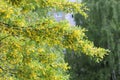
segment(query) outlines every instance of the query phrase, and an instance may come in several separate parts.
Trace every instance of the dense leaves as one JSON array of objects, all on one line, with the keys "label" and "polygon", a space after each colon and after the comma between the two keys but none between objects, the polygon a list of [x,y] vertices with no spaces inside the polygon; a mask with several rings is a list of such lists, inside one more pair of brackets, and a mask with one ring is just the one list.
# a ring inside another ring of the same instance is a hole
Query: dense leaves
[{"label": "dense leaves", "polygon": [[84,11],[86,9],[83,4],[72,3],[64,1],[54,0],[0,0],[0,79],[5,80],[68,80],[70,76],[66,73],[69,68],[67,63],[65,63],[64,58],[63,50],[67,49],[71,49],[75,51],[80,51],[88,55],[93,57],[97,57],[97,60],[101,60],[107,52],[107,50],[100,48],[94,47],[93,43],[89,41],[86,37],[84,32],[85,30],[84,29],[71,27],[70,26],[67,22],[63,21],[64,22],[57,22],[53,19],[47,15],[48,12],[53,10],[54,9],[57,11],[61,10],[67,12],[78,12],[85,16],[86,18],[86,15]]}]

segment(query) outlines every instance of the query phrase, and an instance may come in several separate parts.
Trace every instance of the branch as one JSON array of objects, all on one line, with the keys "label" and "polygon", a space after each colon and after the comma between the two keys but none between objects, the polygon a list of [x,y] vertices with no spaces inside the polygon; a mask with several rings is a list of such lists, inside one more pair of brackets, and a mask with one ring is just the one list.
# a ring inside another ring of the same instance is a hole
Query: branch
[{"label": "branch", "polygon": [[5,25],[7,27],[13,26],[14,27],[19,27],[16,25],[11,25],[7,23],[3,22],[0,22],[0,24]]},{"label": "branch", "polygon": [[0,70],[1,68],[3,72],[4,70],[0,65]]},{"label": "branch", "polygon": [[1,39],[0,38],[0,42],[4,39],[10,36],[9,34],[8,36],[6,36]]}]

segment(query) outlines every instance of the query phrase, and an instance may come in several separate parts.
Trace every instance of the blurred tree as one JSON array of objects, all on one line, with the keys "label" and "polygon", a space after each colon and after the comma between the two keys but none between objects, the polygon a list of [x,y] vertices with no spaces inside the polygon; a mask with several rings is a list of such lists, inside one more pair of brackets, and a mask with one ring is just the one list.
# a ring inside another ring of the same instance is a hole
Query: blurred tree
[{"label": "blurred tree", "polygon": [[[90,16],[86,19],[79,14],[76,14],[75,17],[76,25],[79,25],[88,30],[86,33],[89,39],[94,42],[96,46],[101,47],[103,47],[110,50],[111,51],[109,55],[105,57],[103,61],[98,64],[93,61],[90,60],[87,56],[83,55],[80,57],[79,57],[75,55],[71,57],[75,57],[72,59],[69,58],[71,55],[71,54],[68,53],[66,58],[70,65],[72,65],[73,68],[75,64],[76,65],[78,66],[74,69],[72,70],[71,68],[71,72],[75,72],[72,74],[76,74],[77,75],[72,77],[74,78],[70,80],[74,80],[110,80],[120,80],[120,4],[119,6],[120,2],[119,0],[83,0],[86,4],[89,9],[89,11],[85,12]],[[81,69],[84,69],[84,71],[81,71]],[[71,62],[73,61],[74,63]],[[70,59],[70,61],[68,60]],[[78,63],[80,64],[77,64]]]}]

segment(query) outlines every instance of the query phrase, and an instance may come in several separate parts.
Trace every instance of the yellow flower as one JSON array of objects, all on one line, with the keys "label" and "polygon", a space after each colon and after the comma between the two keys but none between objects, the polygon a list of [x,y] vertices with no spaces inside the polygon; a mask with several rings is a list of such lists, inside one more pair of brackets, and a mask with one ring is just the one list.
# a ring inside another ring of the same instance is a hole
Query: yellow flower
[{"label": "yellow flower", "polygon": [[13,80],[12,76],[11,78],[10,76],[9,80]]},{"label": "yellow flower", "polygon": [[32,74],[31,72],[31,76],[30,74],[31,78],[36,78],[37,75],[33,72]]},{"label": "yellow flower", "polygon": [[3,71],[0,67],[0,73],[4,72]]},{"label": "yellow flower", "polygon": [[38,52],[44,52],[44,49],[40,48],[39,47]]},{"label": "yellow flower", "polygon": [[32,49],[31,51],[34,52],[36,51]]}]

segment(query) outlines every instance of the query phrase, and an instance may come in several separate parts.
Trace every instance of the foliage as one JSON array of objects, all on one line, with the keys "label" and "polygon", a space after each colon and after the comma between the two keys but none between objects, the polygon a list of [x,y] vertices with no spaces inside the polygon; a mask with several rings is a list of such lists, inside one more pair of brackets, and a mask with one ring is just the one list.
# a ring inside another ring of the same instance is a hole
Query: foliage
[{"label": "foliage", "polygon": [[59,0],[0,0],[0,79],[5,80],[68,80],[69,76],[67,73],[67,71],[69,68],[67,63],[65,63],[64,58],[63,50],[66,49],[71,49],[77,51],[79,50],[87,55],[94,57],[97,57],[96,60],[101,60],[107,52],[107,50],[100,48],[94,47],[93,43],[89,41],[86,37],[84,32],[85,30],[84,29],[71,27],[70,26],[67,22],[63,21],[64,22],[59,22],[53,21],[55,20],[48,16],[47,17],[47,13],[53,9],[57,10],[61,10],[67,12],[73,12],[73,11],[81,13],[84,16],[86,16],[84,4],[79,4],[67,2],[64,0],[63,1]]},{"label": "foliage", "polygon": [[[79,14],[76,14],[75,16],[75,20],[77,25],[81,25],[83,29],[84,28],[85,28],[89,31],[86,32],[89,39],[94,42],[96,46],[103,47],[110,50],[111,51],[109,55],[104,58],[99,64],[93,61],[88,57],[83,54],[80,56],[69,54],[72,52],[68,52],[68,55],[67,53],[66,58],[69,64],[73,67],[70,71],[71,72],[73,76],[71,80],[80,80],[78,79],[87,80],[119,80],[120,78],[120,4],[119,6],[120,2],[119,0],[83,0],[83,2],[85,2],[87,7],[89,8],[89,11],[87,11],[87,14],[90,16],[86,19]],[[82,52],[77,52],[80,53]]]}]

